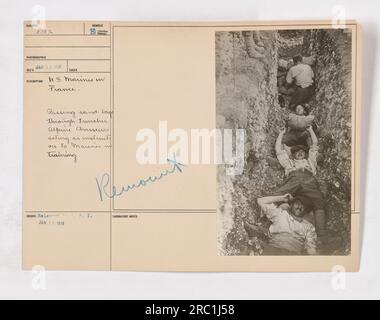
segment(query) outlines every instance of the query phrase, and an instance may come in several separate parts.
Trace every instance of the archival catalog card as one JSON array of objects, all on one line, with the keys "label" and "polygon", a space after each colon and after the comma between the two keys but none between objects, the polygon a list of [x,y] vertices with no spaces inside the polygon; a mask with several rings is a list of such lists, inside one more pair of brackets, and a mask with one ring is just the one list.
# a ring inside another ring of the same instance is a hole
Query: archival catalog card
[{"label": "archival catalog card", "polygon": [[219,22],[185,23],[77,21],[24,22],[24,172],[23,195],[23,268],[28,270],[40,265],[48,270],[182,271],[249,271],[274,272],[330,271],[337,267],[353,272],[359,269],[360,218],[359,197],[361,38],[359,25],[353,20],[337,26],[328,21],[288,22]]}]

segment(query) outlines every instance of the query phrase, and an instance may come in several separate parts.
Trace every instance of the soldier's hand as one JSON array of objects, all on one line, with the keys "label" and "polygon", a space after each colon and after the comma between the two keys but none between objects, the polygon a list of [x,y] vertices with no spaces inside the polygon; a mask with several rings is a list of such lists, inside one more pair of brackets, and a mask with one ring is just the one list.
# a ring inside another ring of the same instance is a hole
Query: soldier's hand
[{"label": "soldier's hand", "polygon": [[285,124],[283,124],[280,128],[280,134],[285,134],[287,130],[287,128]]}]

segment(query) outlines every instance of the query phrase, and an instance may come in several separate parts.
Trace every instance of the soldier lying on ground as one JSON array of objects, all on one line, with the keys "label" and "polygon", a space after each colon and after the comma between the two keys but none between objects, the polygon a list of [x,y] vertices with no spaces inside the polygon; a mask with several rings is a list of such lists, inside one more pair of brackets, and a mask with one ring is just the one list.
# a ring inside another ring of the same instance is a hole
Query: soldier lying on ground
[{"label": "soldier lying on ground", "polygon": [[275,148],[278,160],[285,171],[285,183],[273,194],[277,195],[290,194],[302,200],[304,204],[309,205],[314,212],[315,225],[319,240],[322,245],[326,240],[326,221],[324,205],[325,204],[324,197],[320,189],[319,184],[316,178],[317,170],[318,140],[312,128],[308,127],[307,131],[309,132],[312,142],[312,144],[309,149],[302,145],[291,147],[291,156],[288,155],[282,143],[286,129],[281,131],[277,139]]},{"label": "soldier lying on ground", "polygon": [[[268,232],[268,243],[262,243],[262,255],[314,255],[317,253],[316,248],[317,237],[314,226],[309,222],[303,219],[306,209],[301,199],[295,198],[290,194],[278,196],[271,196],[258,199],[258,204],[271,223]],[[244,226],[247,233],[250,238],[259,236],[259,233],[263,233],[263,229],[245,222]],[[279,205],[282,203],[287,203],[287,206]]]}]

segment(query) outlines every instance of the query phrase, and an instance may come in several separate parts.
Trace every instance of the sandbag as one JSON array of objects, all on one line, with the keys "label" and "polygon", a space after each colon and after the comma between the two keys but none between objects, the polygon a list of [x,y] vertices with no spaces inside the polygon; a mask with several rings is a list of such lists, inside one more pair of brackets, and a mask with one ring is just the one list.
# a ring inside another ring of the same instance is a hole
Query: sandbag
[{"label": "sandbag", "polygon": [[292,129],[299,130],[303,130],[312,125],[313,122],[315,117],[313,116],[315,115],[302,116],[291,113],[292,114],[289,114],[288,122],[288,126]]}]

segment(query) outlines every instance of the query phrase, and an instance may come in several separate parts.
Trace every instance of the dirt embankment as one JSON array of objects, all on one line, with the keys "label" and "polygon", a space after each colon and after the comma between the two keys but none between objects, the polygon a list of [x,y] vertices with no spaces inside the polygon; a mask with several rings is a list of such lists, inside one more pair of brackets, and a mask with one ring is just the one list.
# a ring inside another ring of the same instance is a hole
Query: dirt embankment
[{"label": "dirt embankment", "polygon": [[351,34],[341,30],[326,31],[322,30],[311,34],[310,41],[311,52],[317,56],[317,61],[314,68],[317,88],[315,97],[311,102],[319,126],[320,146],[320,152],[323,158],[320,164],[318,177],[326,198],[326,211],[328,215],[328,228],[335,238],[333,254],[349,254],[350,250],[351,202],[351,139],[352,135],[351,114],[352,97],[351,92]]}]

